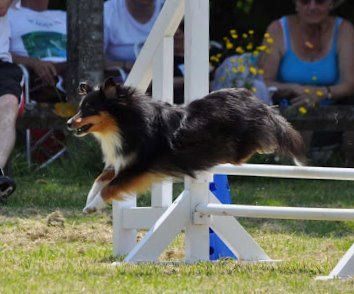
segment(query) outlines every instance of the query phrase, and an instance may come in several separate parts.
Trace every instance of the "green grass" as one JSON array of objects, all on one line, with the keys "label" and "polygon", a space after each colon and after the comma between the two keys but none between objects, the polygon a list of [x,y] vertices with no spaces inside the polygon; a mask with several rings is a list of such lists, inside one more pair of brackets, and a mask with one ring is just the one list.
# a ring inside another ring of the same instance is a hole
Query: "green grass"
[{"label": "green grass", "polygon": [[[335,222],[260,220],[241,220],[242,224],[272,258],[282,260],[281,262],[269,264],[262,263],[250,264],[223,261],[216,263],[202,263],[191,265],[167,263],[161,265],[145,264],[134,265],[126,264],[112,268],[111,263],[116,260],[112,255],[111,238],[112,234],[110,210],[98,215],[84,216],[81,212],[89,188],[101,165],[99,153],[90,142],[84,141],[84,147],[79,153],[71,152],[71,160],[66,159],[46,170],[35,172],[27,171],[22,160],[14,161],[14,172],[18,185],[18,189],[7,205],[0,208],[0,293],[268,293],[353,293],[354,280],[322,282],[314,279],[317,275],[327,275],[354,241],[354,222]],[[354,207],[354,182],[274,179],[243,177],[230,177],[234,203],[285,206]],[[183,234],[181,234],[162,255],[161,259],[167,261],[183,260]],[[53,211],[59,211],[63,216],[64,226],[59,223],[52,225]],[[147,205],[149,201],[147,194],[139,198],[139,205]],[[175,195],[183,188],[177,183]]]}]

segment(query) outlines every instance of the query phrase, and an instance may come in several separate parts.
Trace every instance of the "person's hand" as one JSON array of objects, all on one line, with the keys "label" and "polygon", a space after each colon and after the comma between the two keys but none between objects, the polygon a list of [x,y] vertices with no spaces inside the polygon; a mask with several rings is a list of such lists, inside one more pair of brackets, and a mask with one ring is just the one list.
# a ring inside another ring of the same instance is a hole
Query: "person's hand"
[{"label": "person's hand", "polygon": [[292,99],[291,100],[292,107],[297,108],[302,106],[307,107],[313,107],[323,99],[325,98],[325,93],[327,92],[323,89],[319,88],[307,88],[309,89],[305,89],[301,95],[297,96]]},{"label": "person's hand", "polygon": [[290,89],[292,96],[295,97],[303,95],[306,91],[306,88],[304,86],[297,84],[291,84]]},{"label": "person's hand", "polygon": [[50,85],[55,85],[56,81],[55,82],[55,78],[57,75],[57,71],[53,63],[51,62],[43,61],[36,59],[34,59],[31,65],[31,69],[39,76],[41,80],[49,84]]}]

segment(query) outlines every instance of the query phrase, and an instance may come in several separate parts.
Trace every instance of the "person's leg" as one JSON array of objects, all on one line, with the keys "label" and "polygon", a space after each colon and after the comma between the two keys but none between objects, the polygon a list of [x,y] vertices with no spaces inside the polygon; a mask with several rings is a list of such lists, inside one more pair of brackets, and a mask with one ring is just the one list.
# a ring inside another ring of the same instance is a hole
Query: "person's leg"
[{"label": "person's leg", "polygon": [[6,94],[0,97],[0,203],[5,203],[8,197],[15,189],[15,182],[4,174],[3,170],[14,146],[15,142],[15,138],[16,134],[15,125],[18,109],[18,98],[11,94]]},{"label": "person's leg", "polygon": [[17,116],[18,108],[18,98],[11,94],[6,94],[0,97],[0,168],[4,168],[12,150],[15,143],[15,138],[16,134],[15,125]]},{"label": "person's leg", "polygon": [[4,175],[3,169],[7,162],[11,152],[14,146],[16,133],[15,126],[18,110],[19,102],[22,90],[20,83],[22,78],[22,71],[17,65],[0,61],[0,203],[5,202],[7,198],[15,189],[15,183],[11,178]]}]

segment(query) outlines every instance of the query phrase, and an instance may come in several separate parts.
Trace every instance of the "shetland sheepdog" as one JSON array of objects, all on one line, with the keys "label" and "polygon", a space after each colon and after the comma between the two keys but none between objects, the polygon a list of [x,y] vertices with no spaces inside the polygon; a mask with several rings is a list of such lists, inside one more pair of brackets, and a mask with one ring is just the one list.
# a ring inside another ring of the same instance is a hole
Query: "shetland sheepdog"
[{"label": "shetland sheepdog", "polygon": [[101,209],[112,200],[121,200],[129,193],[141,191],[149,187],[153,182],[161,180],[166,177],[195,176],[197,172],[206,170],[218,164],[227,163],[240,164],[246,161],[255,153],[271,153],[276,152],[291,157],[297,163],[305,163],[305,148],[300,134],[273,108],[267,106],[245,89],[226,89],[214,92],[185,106],[176,106],[161,102],[152,101],[150,97],[131,87],[116,84],[112,79],[107,79],[99,89],[94,89],[87,83],[80,84],[79,93],[84,96],[80,104],[78,113],[66,123],[75,136],[81,137],[91,133],[101,143],[105,166],[103,171],[94,183],[88,195],[84,213],[90,213]]}]

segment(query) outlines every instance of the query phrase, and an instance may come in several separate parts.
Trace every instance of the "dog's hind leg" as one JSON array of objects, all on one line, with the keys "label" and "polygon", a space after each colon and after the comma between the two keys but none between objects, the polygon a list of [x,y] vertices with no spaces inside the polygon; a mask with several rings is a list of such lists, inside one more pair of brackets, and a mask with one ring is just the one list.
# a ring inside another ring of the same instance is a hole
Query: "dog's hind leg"
[{"label": "dog's hind leg", "polygon": [[105,170],[98,176],[89,192],[87,197],[86,204],[87,205],[92,202],[92,201],[97,194],[114,178],[115,174],[114,170],[112,169],[109,169]]},{"label": "dog's hind leg", "polygon": [[151,184],[160,180],[164,177],[163,175],[150,172],[141,172],[137,173],[131,170],[123,170],[105,187],[98,193],[95,197],[84,209],[84,213],[92,213],[102,209],[105,205],[113,200],[122,200],[130,194],[143,191],[150,187]]}]

